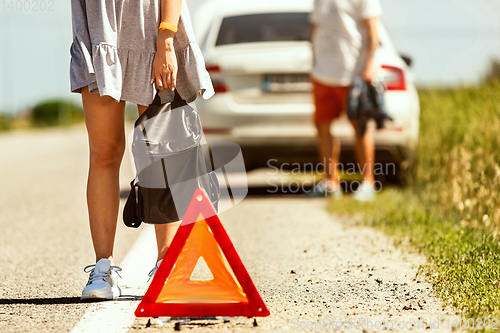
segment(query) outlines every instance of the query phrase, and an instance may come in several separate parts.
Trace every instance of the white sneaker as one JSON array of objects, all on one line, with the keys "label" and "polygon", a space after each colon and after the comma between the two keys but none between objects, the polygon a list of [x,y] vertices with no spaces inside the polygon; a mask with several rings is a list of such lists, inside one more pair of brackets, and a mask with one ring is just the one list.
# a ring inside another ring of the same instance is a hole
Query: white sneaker
[{"label": "white sneaker", "polygon": [[357,190],[353,193],[353,199],[357,200],[358,201],[371,201],[375,199],[376,191],[373,184],[369,183],[370,182],[363,181],[359,186]]},{"label": "white sneaker", "polygon": [[148,273],[149,278],[147,282],[148,282],[153,278],[161,263],[163,259],[160,259],[157,263],[155,267]]},{"label": "white sneaker", "polygon": [[323,178],[315,187],[313,187],[312,191],[306,194],[306,197],[310,198],[323,197],[331,197],[335,199],[335,200],[339,200],[343,198],[343,191],[341,187],[339,186],[334,190],[329,190],[329,186],[331,181],[327,178]]},{"label": "white sneaker", "polygon": [[[89,265],[84,268],[84,272],[90,273],[88,282],[85,288],[83,289],[81,299],[86,300],[90,299],[95,300],[108,300],[118,298],[121,294],[121,290],[117,282],[117,276],[121,277],[118,272],[122,270],[120,267],[115,266],[111,266],[111,260],[103,258],[93,265]],[[93,266],[93,270],[87,270]]]}]

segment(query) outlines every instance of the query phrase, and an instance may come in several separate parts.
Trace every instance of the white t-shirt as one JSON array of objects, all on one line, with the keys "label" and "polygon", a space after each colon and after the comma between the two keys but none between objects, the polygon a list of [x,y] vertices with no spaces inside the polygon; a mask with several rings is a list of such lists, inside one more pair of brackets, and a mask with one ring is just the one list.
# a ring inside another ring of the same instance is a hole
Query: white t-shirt
[{"label": "white t-shirt", "polygon": [[310,18],[317,27],[312,39],[314,54],[314,64],[312,74],[313,78],[323,84],[335,86],[349,86],[354,76],[361,75],[366,62],[367,40],[367,30],[363,25],[363,20],[381,16],[382,10],[379,0],[314,0],[314,8]]}]

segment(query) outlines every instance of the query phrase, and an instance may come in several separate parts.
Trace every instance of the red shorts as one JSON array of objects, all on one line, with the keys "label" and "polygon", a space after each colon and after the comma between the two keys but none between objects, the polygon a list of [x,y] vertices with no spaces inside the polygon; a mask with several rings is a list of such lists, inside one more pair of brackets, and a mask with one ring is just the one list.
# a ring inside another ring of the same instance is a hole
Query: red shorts
[{"label": "red shorts", "polygon": [[328,122],[339,117],[345,109],[346,100],[349,86],[328,86],[318,82],[312,78],[314,102],[315,106],[314,121],[316,123]]}]

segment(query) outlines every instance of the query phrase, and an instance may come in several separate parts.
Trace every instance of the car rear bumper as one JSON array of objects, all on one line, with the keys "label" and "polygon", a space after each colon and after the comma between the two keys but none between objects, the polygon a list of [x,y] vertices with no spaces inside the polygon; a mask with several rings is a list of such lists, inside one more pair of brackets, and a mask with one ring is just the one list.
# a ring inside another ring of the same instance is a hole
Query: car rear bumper
[{"label": "car rear bumper", "polygon": [[200,117],[204,128],[231,128],[242,125],[263,124],[301,124],[305,122],[311,122],[314,109],[314,105],[308,101],[303,103],[284,104],[264,103],[246,104],[239,104],[228,94],[217,94],[208,101],[202,100],[196,102],[196,106],[200,112]]},{"label": "car rear bumper", "polygon": [[[206,135],[208,142],[221,141],[231,141],[236,143],[242,148],[243,156],[248,167],[254,168],[266,166],[272,160],[279,164],[284,163],[313,163],[318,162],[317,142],[316,131],[313,125],[306,123],[302,126],[286,124],[282,126],[246,126],[236,128],[225,134],[211,134],[209,131]],[[374,131],[374,139],[376,147],[376,160],[380,162],[390,162],[407,165],[411,165],[414,157],[415,147],[410,137],[403,129],[394,128]],[[354,152],[355,142],[354,131],[349,123],[340,121],[332,127],[332,134],[341,141],[342,155],[341,159],[346,163],[354,161]]]},{"label": "car rear bumper", "polygon": [[[254,167],[265,166],[267,161],[271,159],[287,162],[311,162],[318,161],[316,129],[313,123],[313,115],[314,107],[313,103],[281,104],[236,104],[229,94],[220,94],[207,101],[197,102],[204,131],[209,141],[231,141],[237,143],[242,149],[247,165]],[[418,133],[412,124],[418,121],[418,117],[411,122],[411,117],[400,116],[405,112],[397,108],[392,108],[394,115],[394,122],[387,122],[387,128],[374,132],[374,137],[377,153],[376,158],[380,161],[384,160],[408,165],[412,163],[418,139]],[[331,130],[332,135],[340,139],[342,147],[342,158],[349,159],[354,163],[354,154],[352,154],[355,144],[354,130],[344,113],[341,118],[333,123]]]}]

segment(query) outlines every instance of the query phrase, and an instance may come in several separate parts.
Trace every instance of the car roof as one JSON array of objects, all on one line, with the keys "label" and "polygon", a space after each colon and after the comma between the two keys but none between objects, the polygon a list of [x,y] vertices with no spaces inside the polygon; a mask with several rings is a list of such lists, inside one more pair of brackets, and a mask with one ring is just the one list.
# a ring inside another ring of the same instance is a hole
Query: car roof
[{"label": "car roof", "polygon": [[[203,40],[210,28],[214,28],[218,30],[219,26],[217,23],[214,27],[213,22],[221,20],[225,17],[232,16],[271,13],[298,12],[312,12],[314,4],[313,0],[221,0],[207,0],[195,9],[193,20],[193,24],[195,33],[200,40]],[[387,32],[382,22],[379,22],[379,35],[384,47],[392,49],[397,52],[390,37]]]},{"label": "car roof", "polygon": [[250,1],[246,0],[210,0],[219,10],[218,12],[220,16],[232,16],[257,13],[291,12],[310,12],[313,7],[313,0],[254,0]]},{"label": "car roof", "polygon": [[196,36],[201,40],[216,18],[222,19],[223,17],[232,16],[255,14],[286,12],[311,12],[313,8],[313,0],[226,0],[209,0],[203,2],[193,10],[194,15],[192,21]]}]

